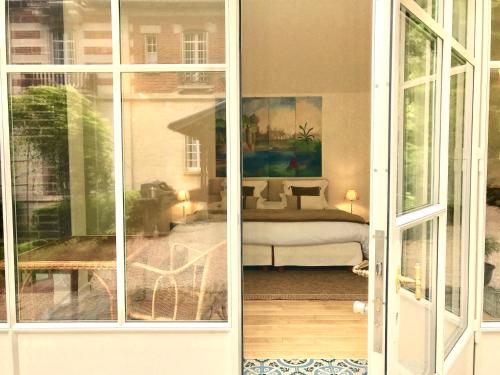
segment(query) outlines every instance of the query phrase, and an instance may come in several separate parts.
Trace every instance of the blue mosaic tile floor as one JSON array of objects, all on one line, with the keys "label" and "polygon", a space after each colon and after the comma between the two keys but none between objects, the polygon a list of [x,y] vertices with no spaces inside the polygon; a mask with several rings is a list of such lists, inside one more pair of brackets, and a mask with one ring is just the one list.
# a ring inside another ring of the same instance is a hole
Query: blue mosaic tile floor
[{"label": "blue mosaic tile floor", "polygon": [[298,360],[278,359],[248,359],[244,361],[243,375],[333,375],[367,375],[367,360],[337,359],[302,359]]}]

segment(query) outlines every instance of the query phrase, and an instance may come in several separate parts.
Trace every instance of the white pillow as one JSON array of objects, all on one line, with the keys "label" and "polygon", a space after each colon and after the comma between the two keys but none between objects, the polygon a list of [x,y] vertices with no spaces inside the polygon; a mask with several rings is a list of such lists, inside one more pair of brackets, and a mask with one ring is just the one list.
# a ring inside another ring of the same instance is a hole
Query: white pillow
[{"label": "white pillow", "polygon": [[253,196],[263,199],[262,194],[262,193],[265,189],[267,186],[267,180],[243,180],[243,186],[247,186],[254,187]]},{"label": "white pillow", "polygon": [[314,179],[316,180],[311,179],[311,180],[283,180],[284,194],[285,196],[281,196],[283,202],[284,201],[286,206],[286,195],[293,195],[291,187],[293,186],[300,187],[313,187],[320,186],[320,195],[321,199],[315,201],[323,203],[313,204],[319,208],[317,209],[325,209],[329,207],[325,194],[325,192],[328,186],[328,180],[324,179]]},{"label": "white pillow", "polygon": [[286,198],[284,203],[283,200],[279,201],[273,201],[263,200],[260,202],[259,203],[260,199],[257,203],[257,208],[260,209],[284,209],[286,206]]},{"label": "white pillow", "polygon": [[326,208],[327,207],[326,202],[324,198],[320,196],[301,196],[301,209],[311,209],[322,210]]}]

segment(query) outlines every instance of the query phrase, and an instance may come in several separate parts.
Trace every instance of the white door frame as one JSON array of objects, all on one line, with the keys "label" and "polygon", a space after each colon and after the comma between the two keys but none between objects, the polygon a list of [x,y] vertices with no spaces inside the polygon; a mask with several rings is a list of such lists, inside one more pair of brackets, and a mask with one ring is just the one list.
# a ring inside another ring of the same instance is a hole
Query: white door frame
[{"label": "white door frame", "polygon": [[[473,128],[472,141],[474,145],[479,144],[480,129],[484,129],[484,117],[480,116],[483,75],[479,62],[483,56],[483,18],[489,4],[483,5],[482,1],[469,1],[469,10],[476,6],[476,17],[468,20],[468,44],[475,47],[465,48],[452,37],[452,20],[453,4],[451,0],[439,0],[437,22],[412,0],[375,0],[374,4],[372,57],[373,61],[372,77],[372,143],[370,241],[370,250],[375,249],[375,231],[387,231],[389,247],[400,246],[399,232],[409,225],[434,217],[446,223],[448,135],[451,55],[452,48],[474,68],[473,94],[472,113]],[[441,183],[436,186],[437,204],[397,218],[396,207],[397,182],[395,176],[390,180],[389,171],[395,174],[397,170],[397,158],[390,159],[390,155],[397,155],[399,105],[398,101],[399,83],[399,13],[402,5],[428,27],[441,41],[442,55],[439,68],[442,78],[436,88],[440,90],[436,126],[440,126],[440,132],[435,135],[444,139],[439,148],[439,179]],[[445,374],[460,359],[467,344],[478,327],[478,317],[476,311],[476,282],[483,279],[478,275],[477,249],[475,240],[480,230],[474,225],[477,221],[477,203],[481,193],[477,188],[478,161],[484,156],[474,148],[471,158],[471,206],[468,288],[468,327],[445,359],[443,334],[436,334],[436,373]],[[389,251],[388,268],[386,275],[386,327],[387,372],[390,373],[396,369],[397,360],[398,328],[396,316],[399,310],[394,284],[395,266],[398,262],[399,251]],[[369,364],[371,372],[380,373],[384,370],[384,355],[376,351],[374,345],[375,298],[374,282],[375,276],[373,271],[370,278],[369,303]],[[438,274],[438,284],[436,332],[443,332],[444,322],[444,271]],[[441,225],[439,231],[439,245],[442,250],[446,248],[445,226]],[[445,252],[440,250],[438,262],[443,265]],[[369,268],[375,270],[375,262],[372,255]],[[387,206],[391,206],[391,211],[387,212]],[[391,140],[387,139],[390,132]]]}]

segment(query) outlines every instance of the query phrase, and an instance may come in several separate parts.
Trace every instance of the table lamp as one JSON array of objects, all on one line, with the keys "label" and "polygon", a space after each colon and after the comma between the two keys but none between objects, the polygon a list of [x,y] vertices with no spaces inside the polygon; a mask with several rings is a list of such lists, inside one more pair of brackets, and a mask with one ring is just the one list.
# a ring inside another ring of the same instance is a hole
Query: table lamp
[{"label": "table lamp", "polygon": [[350,202],[351,214],[352,212],[352,202],[359,199],[359,196],[356,190],[352,189],[348,189],[345,195],[345,199],[349,201],[351,201]]}]

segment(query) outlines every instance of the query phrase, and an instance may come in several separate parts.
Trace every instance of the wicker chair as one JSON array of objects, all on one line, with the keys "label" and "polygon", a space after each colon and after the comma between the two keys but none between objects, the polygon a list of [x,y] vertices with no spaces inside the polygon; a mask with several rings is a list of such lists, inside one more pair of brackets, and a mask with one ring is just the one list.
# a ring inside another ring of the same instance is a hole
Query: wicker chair
[{"label": "wicker chair", "polygon": [[[205,251],[201,251],[182,243],[173,243],[169,248],[168,269],[163,269],[139,262],[132,263],[128,267],[132,274],[127,275],[129,279],[139,278],[144,281],[134,288],[131,292],[143,294],[140,302],[136,301],[129,294],[128,311],[128,316],[133,319],[148,320],[227,320],[227,280],[226,241],[222,241]],[[133,276],[133,273],[142,274],[142,277]]]}]

